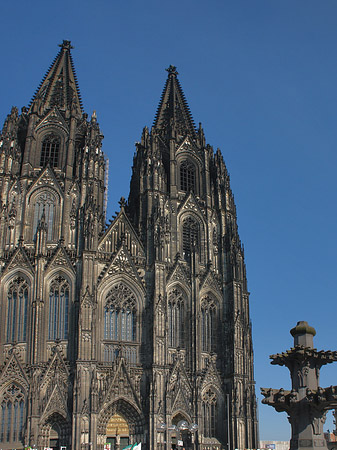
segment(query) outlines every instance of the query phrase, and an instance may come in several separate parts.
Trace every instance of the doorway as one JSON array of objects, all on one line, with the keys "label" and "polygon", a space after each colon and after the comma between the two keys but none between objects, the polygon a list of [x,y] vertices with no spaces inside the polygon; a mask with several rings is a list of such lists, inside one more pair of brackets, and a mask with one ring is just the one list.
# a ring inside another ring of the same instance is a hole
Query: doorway
[{"label": "doorway", "polygon": [[107,425],[106,434],[106,442],[108,445],[106,450],[122,450],[129,445],[129,427],[127,422],[125,418],[120,414],[114,414],[109,421]]}]

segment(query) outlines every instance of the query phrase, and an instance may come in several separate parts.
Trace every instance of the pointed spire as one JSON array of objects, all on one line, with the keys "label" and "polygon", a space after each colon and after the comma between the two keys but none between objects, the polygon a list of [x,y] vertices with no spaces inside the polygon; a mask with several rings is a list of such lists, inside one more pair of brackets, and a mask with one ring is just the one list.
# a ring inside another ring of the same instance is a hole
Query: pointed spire
[{"label": "pointed spire", "polygon": [[196,132],[195,125],[181,86],[177,77],[178,73],[175,66],[170,65],[168,69],[166,69],[168,76],[161,98],[154,122],[153,129],[166,136],[177,133],[179,135],[184,136],[188,134],[195,137]]},{"label": "pointed spire", "polygon": [[61,110],[69,109],[73,111],[76,110],[79,114],[83,112],[82,103],[72,58],[70,50],[73,48],[70,41],[65,40],[59,46],[61,49],[44,77],[38,89],[31,100],[29,112],[36,111],[41,114],[50,109],[56,106]]}]

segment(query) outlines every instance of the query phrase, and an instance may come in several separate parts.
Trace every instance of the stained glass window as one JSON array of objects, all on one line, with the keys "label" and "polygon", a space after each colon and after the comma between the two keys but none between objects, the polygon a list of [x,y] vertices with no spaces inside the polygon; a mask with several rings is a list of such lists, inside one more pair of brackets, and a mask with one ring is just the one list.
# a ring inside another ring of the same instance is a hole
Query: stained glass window
[{"label": "stained glass window", "polygon": [[0,435],[0,442],[15,442],[22,441],[23,437],[24,415],[24,409],[25,397],[23,392],[20,387],[15,384],[11,384],[5,391],[2,397],[1,402]]},{"label": "stained glass window", "polygon": [[202,347],[202,351],[212,352],[216,352],[216,341],[217,325],[216,321],[217,317],[217,312],[216,307],[213,301],[209,297],[205,297],[201,303],[201,329]]},{"label": "stained glass window", "polygon": [[104,313],[104,338],[108,340],[123,341],[136,341],[136,298],[130,289],[122,283],[119,283],[114,286],[107,295]]},{"label": "stained glass window", "polygon": [[183,339],[184,337],[184,297],[182,292],[178,289],[173,289],[168,296],[168,336],[169,346],[175,348],[180,347],[184,347]]},{"label": "stained glass window", "polygon": [[199,227],[197,222],[191,217],[187,217],[183,222],[182,236],[183,256],[186,261],[191,261],[192,248],[194,245],[197,250],[199,246]]},{"label": "stained glass window", "polygon": [[28,284],[22,277],[18,277],[9,286],[7,297],[7,321],[6,342],[22,342],[26,341],[27,323],[28,294]]},{"label": "stained glass window", "polygon": [[53,240],[53,225],[56,201],[55,196],[51,192],[45,191],[38,195],[36,199],[34,209],[33,228],[33,232],[34,240],[36,237],[37,228],[39,224],[43,214],[44,214],[45,222],[47,226],[47,240],[49,241]]},{"label": "stained glass window", "polygon": [[203,421],[204,437],[216,437],[217,410],[216,405],[217,407],[217,397],[212,389],[209,389],[203,394],[202,399]]},{"label": "stained glass window", "polygon": [[69,284],[66,279],[60,276],[53,280],[50,286],[49,295],[49,329],[48,338],[51,340],[59,339],[64,340],[68,338],[68,327],[69,305]]}]

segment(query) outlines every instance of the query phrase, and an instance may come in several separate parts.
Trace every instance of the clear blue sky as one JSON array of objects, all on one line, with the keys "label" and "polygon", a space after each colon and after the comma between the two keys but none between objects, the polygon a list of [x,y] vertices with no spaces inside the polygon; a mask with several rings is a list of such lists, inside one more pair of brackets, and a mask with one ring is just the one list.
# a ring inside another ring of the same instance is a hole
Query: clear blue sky
[{"label": "clear blue sky", "polygon": [[[255,375],[258,394],[260,387],[288,388],[290,384],[287,369],[269,365],[268,355],[289,349],[293,342],[288,330],[299,320],[306,320],[317,329],[316,346],[320,349],[337,349],[336,331],[337,289],[336,265],[337,245],[336,179],[337,161],[337,0],[233,0],[209,1],[191,0],[153,1],[127,0],[99,1],[21,1],[1,3],[1,29],[0,120],[4,120],[12,105],[20,107],[28,104],[42,77],[59,50],[57,46],[64,39],[71,40],[76,49],[72,51],[85,110],[90,114],[95,108],[104,136],[104,150],[110,160],[108,218],[118,209],[118,198],[128,195],[134,144],[140,137],[143,126],[151,126],[166,77],[165,68],[172,64],[177,66],[180,80],[196,123],[202,122],[208,143],[222,150],[229,172],[237,206],[239,230],[245,249],[255,348]],[[274,413],[273,408],[259,404],[261,439],[289,439],[290,428],[285,414]],[[321,370],[321,386],[337,384],[337,363]],[[329,418],[325,428],[333,428]]]}]

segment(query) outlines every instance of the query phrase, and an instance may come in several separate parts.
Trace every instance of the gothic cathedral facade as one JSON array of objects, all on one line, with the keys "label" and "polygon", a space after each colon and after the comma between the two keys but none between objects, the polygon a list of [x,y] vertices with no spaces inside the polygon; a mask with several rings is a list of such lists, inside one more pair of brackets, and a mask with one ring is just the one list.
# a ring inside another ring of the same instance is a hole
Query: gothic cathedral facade
[{"label": "gothic cathedral facade", "polygon": [[0,138],[0,438],[2,450],[26,447],[83,450],[103,450],[105,444],[117,450],[138,441],[148,450],[180,447],[208,450],[257,448],[258,436],[251,329],[244,252],[238,233],[235,205],[223,156],[206,143],[202,127],[195,127],[174,66],[169,66],[167,79],[151,131],[145,127],[135,152],[128,200],[121,198],[119,213],[106,225],[106,159],[102,151],[102,136],[95,113],[89,118],[83,110],[72,59],[70,42],[65,40],[28,107],[19,111],[13,107],[4,124]]}]

